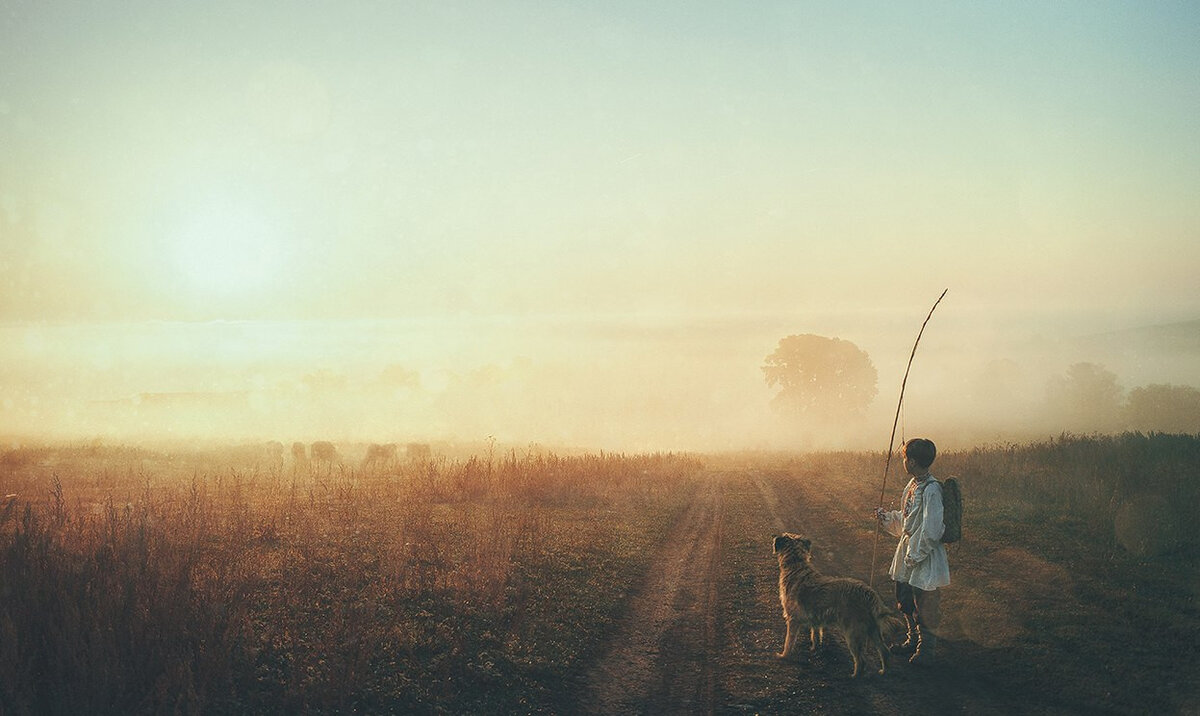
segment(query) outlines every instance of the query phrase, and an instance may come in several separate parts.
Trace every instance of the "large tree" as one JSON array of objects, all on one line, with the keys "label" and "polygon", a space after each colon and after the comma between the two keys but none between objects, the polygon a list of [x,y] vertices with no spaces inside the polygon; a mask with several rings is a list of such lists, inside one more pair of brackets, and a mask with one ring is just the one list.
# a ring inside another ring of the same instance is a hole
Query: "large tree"
[{"label": "large tree", "polygon": [[867,353],[849,341],[810,334],[792,335],[782,339],[773,353],[767,356],[762,368],[768,386],[781,389],[771,403],[782,411],[814,418],[837,418],[861,415],[877,394],[877,372]]}]

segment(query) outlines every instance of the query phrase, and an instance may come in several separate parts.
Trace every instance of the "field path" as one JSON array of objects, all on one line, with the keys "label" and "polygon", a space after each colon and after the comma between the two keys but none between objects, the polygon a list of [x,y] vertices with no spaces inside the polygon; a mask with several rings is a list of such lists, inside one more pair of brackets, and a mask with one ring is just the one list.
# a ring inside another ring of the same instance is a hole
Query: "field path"
[{"label": "field path", "polygon": [[[630,601],[598,660],[588,669],[568,712],[603,714],[753,714],[758,713],[903,714],[926,712],[934,694],[941,711],[984,715],[1013,713],[1075,714],[1088,712],[1046,691],[1008,683],[998,674],[1018,656],[1010,651],[981,648],[947,628],[942,650],[947,656],[935,669],[917,669],[896,658],[885,676],[878,676],[876,656],[869,653],[864,675],[850,679],[851,660],[840,635],[834,631],[825,645],[810,653],[805,633],[797,657],[784,661],[775,657],[785,635],[777,587],[778,567],[770,548],[773,535],[786,531],[802,533],[814,540],[814,563],[827,574],[868,578],[874,539],[868,512],[833,475],[744,469],[705,472],[690,502],[652,558],[645,580]],[[876,587],[885,599],[891,599],[891,584],[885,572],[875,574]],[[881,571],[894,545],[889,537],[879,542]]]},{"label": "field path", "polygon": [[709,475],[657,554],[643,589],[634,597],[609,650],[588,674],[584,712],[603,714],[700,714],[713,712],[715,674],[711,657],[717,649],[717,577],[723,534],[723,483],[717,475]]}]

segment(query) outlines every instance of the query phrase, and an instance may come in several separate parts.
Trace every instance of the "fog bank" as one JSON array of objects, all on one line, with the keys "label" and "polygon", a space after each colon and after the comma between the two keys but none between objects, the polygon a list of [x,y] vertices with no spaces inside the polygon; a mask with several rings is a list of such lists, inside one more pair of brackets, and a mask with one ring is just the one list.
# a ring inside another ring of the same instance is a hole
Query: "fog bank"
[{"label": "fog bank", "polygon": [[[419,320],[84,324],[8,324],[2,327],[0,433],[12,440],[32,439],[128,441],[170,439],[391,442],[484,440],[626,451],[850,448],[885,450],[906,362],[922,316],[880,310],[783,316],[465,317]],[[1009,315],[963,310],[950,304],[936,312],[917,351],[906,391],[901,432],[936,437],[948,447],[1133,426],[1098,423],[1055,407],[1053,389],[1074,365],[1085,361],[1115,375],[1121,392],[1148,384],[1200,385],[1200,323],[1122,323],[1101,315]],[[760,367],[781,338],[794,333],[813,333],[850,340],[867,352],[879,373],[878,394],[863,418],[850,423],[800,422],[773,411]]]}]

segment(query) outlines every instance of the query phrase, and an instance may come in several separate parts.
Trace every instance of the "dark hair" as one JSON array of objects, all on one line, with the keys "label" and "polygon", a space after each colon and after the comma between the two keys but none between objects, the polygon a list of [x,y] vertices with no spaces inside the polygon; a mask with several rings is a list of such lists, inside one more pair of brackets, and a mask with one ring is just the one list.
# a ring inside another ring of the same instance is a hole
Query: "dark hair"
[{"label": "dark hair", "polygon": [[915,438],[907,441],[903,447],[903,453],[906,458],[912,458],[920,468],[927,468],[931,466],[936,457],[936,446],[932,441],[922,438]]}]

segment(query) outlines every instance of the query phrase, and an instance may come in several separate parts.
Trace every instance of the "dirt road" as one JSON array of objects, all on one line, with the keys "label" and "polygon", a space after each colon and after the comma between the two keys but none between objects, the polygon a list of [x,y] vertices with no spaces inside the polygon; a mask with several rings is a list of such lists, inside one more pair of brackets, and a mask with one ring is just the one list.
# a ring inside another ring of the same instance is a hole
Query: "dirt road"
[{"label": "dirt road", "polygon": [[597,714],[670,713],[711,713],[713,709],[715,677],[713,658],[717,650],[717,575],[723,535],[722,483],[716,475],[709,475],[658,555],[644,588],[634,599],[610,650],[588,675],[587,695],[581,710]]},{"label": "dirt road", "polygon": [[[785,531],[804,533],[815,541],[816,567],[827,573],[867,578],[871,559],[871,524],[818,485],[746,469],[710,473],[657,555],[646,581],[632,601],[606,653],[589,672],[578,703],[580,712],[609,714],[850,713],[906,714],[931,711],[977,714],[1036,713],[1084,713],[1070,704],[1057,702],[1053,693],[1023,693],[1024,686],[1005,682],[993,666],[996,659],[1016,660],[1020,655],[990,651],[957,637],[952,628],[944,636],[939,667],[922,671],[896,659],[887,675],[876,675],[874,657],[861,677],[850,679],[851,661],[839,636],[812,653],[801,647],[799,658],[785,662],[776,658],[784,632],[777,591],[777,564],[771,552],[772,535]],[[885,573],[876,579],[876,588],[891,601]],[[893,546],[885,536],[879,548],[887,557]]]}]

